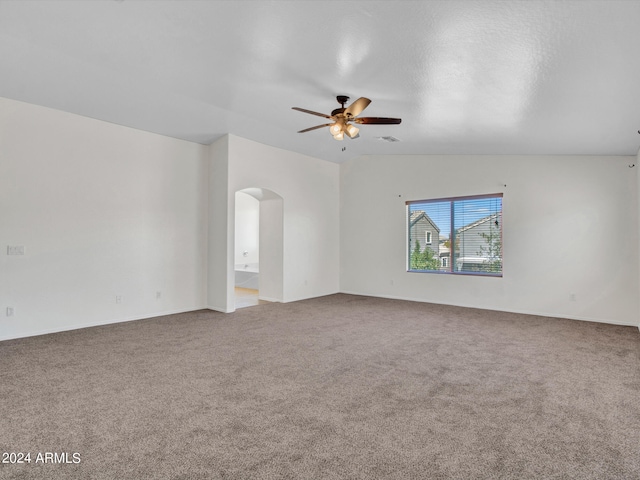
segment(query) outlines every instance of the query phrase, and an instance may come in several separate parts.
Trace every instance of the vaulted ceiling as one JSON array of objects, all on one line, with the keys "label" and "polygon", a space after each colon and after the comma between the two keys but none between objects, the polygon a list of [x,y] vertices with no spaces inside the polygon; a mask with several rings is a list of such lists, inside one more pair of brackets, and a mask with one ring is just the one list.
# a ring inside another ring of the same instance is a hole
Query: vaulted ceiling
[{"label": "vaulted ceiling", "polygon": [[[37,104],[151,132],[207,144],[228,133],[338,163],[360,154],[541,154],[636,155],[640,142],[640,1],[595,0],[335,1],[136,1],[132,0],[50,1],[0,0],[0,96]],[[362,125],[359,138],[335,141],[326,128],[300,134],[295,132],[327,121],[290,109],[294,106],[327,113],[338,107],[335,96],[368,97],[373,101],[361,116],[402,117],[401,125]],[[393,136],[401,141],[388,144],[379,137]]]}]

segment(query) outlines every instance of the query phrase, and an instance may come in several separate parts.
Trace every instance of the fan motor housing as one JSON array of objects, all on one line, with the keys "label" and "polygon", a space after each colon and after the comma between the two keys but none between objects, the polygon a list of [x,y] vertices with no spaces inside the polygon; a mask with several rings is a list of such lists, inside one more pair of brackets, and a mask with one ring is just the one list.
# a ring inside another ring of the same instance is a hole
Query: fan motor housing
[{"label": "fan motor housing", "polygon": [[332,111],[331,115],[332,117],[337,116],[344,116],[343,114],[345,110],[345,105],[348,101],[350,97],[343,95],[337,95],[336,98],[337,102],[341,104],[341,108],[336,109]]}]

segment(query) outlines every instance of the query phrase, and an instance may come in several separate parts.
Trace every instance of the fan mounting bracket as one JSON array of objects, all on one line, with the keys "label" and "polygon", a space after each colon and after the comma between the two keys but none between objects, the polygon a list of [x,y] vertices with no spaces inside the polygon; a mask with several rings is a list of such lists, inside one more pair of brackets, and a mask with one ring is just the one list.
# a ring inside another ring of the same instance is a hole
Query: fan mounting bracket
[{"label": "fan mounting bracket", "polygon": [[336,97],[338,104],[339,102],[342,106],[343,109],[345,104],[346,104],[350,97],[342,95],[339,95]]}]

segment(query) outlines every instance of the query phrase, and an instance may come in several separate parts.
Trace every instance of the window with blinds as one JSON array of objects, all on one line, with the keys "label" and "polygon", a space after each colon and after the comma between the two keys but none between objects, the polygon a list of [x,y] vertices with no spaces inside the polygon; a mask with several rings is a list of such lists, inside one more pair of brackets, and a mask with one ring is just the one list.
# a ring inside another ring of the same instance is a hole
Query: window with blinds
[{"label": "window with blinds", "polygon": [[407,202],[408,241],[407,262],[407,271],[434,272],[502,276],[502,193],[468,197],[413,201]]}]

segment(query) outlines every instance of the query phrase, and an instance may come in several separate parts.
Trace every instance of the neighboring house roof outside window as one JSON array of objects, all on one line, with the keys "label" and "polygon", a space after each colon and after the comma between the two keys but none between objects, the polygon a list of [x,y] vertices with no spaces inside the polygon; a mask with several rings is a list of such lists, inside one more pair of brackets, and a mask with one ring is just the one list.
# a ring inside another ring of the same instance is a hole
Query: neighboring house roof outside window
[{"label": "neighboring house roof outside window", "polygon": [[456,230],[456,233],[463,233],[468,230],[475,227],[479,226],[491,220],[496,221],[501,219],[501,212],[496,213],[480,219],[474,222],[464,226]]},{"label": "neighboring house roof outside window", "polygon": [[440,232],[440,229],[427,214],[423,211],[416,211],[411,213],[410,220],[410,227],[413,227],[416,223],[424,218],[425,219],[430,223],[437,232]]}]

